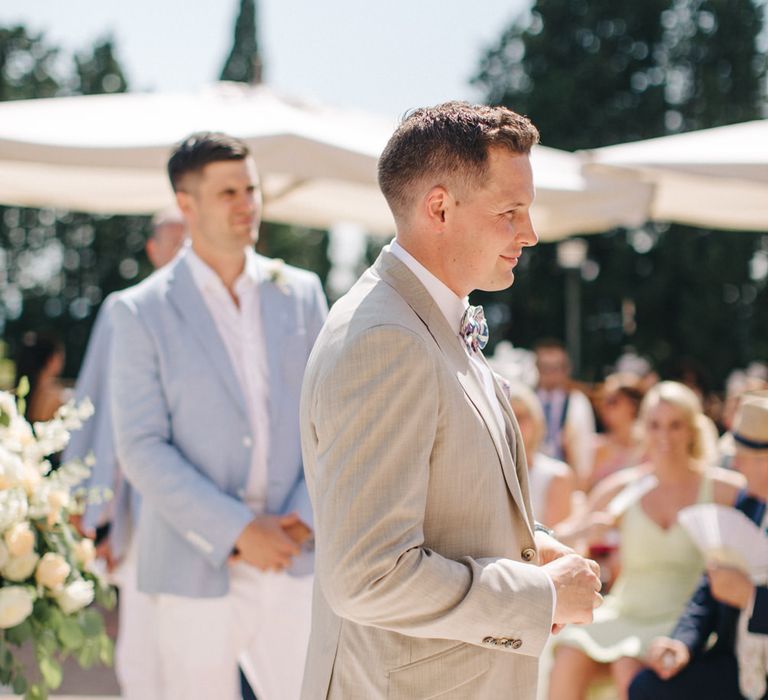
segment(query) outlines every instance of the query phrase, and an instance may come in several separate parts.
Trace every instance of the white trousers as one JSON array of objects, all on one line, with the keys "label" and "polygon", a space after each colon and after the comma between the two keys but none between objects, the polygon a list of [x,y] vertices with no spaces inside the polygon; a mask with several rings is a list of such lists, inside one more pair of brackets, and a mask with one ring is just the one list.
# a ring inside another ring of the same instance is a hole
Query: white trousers
[{"label": "white trousers", "polygon": [[135,544],[132,543],[125,558],[113,574],[113,581],[119,588],[118,633],[115,652],[115,670],[121,690],[122,700],[162,700],[160,657],[158,642],[155,630],[156,620],[156,610],[155,597],[139,591],[137,585],[137,557]]},{"label": "white trousers", "polygon": [[162,700],[235,700],[240,697],[238,662],[259,700],[299,700],[311,620],[312,576],[292,577],[284,573],[262,572],[244,563],[230,564],[230,590],[227,596],[219,598],[188,598],[164,594],[155,596],[156,628],[163,687]]}]

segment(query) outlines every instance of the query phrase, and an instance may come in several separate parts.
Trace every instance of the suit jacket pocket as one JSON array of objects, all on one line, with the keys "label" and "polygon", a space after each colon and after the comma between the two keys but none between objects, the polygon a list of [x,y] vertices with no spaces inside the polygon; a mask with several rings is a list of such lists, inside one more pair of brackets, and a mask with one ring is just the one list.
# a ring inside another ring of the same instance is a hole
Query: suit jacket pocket
[{"label": "suit jacket pocket", "polygon": [[473,698],[471,687],[464,687],[489,670],[490,660],[487,651],[465,643],[460,643],[436,654],[391,670],[388,675],[388,700],[427,700],[431,698],[441,698],[450,692],[450,698]]}]

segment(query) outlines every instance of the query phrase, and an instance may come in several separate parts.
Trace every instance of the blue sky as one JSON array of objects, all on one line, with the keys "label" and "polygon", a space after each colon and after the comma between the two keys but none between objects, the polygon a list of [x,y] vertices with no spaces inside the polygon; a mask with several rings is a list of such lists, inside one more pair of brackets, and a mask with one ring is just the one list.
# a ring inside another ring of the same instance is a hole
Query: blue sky
[{"label": "blue sky", "polygon": [[[457,98],[471,99],[480,97],[467,83],[484,48],[494,43],[503,29],[529,6],[528,0],[483,0],[477,4],[458,0],[390,0],[375,2],[344,0],[259,0],[262,45],[266,63],[266,80],[279,91],[343,107],[354,107],[395,117],[411,107]],[[51,41],[70,50],[88,47],[95,39],[112,34],[133,90],[187,90],[214,80],[230,47],[237,0],[4,0],[0,4],[0,23],[6,25],[19,22],[36,31],[44,31]]]}]

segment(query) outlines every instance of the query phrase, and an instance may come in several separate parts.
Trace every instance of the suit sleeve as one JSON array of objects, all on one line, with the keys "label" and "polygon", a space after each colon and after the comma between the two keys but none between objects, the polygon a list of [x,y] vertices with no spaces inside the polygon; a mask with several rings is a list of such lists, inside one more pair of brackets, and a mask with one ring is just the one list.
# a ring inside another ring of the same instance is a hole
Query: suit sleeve
[{"label": "suit sleeve", "polygon": [[711,633],[717,628],[717,610],[719,604],[712,595],[707,576],[703,575],[692,597],[687,604],[672,633],[672,638],[682,641],[689,649],[693,657],[703,651]]},{"label": "suit sleeve", "polygon": [[[73,432],[69,443],[63,454],[63,462],[74,460],[85,460],[91,453],[95,459],[91,474],[83,485],[87,488],[114,489],[117,467],[112,429],[109,382],[109,363],[113,330],[110,315],[115,299],[114,295],[107,298],[101,308],[94,324],[75,388],[75,400],[79,402],[89,399],[94,404],[94,415],[78,430]],[[82,523],[86,529],[95,528],[105,516],[108,504],[102,496],[97,502],[87,504]]]},{"label": "suit sleeve", "polygon": [[[307,336],[307,345],[306,356],[308,357],[325,320],[328,312],[327,302],[319,278],[313,275],[311,288],[306,303],[305,319]],[[303,468],[302,468],[287,500],[284,512],[297,512],[302,521],[313,528],[314,521],[311,504],[308,493]]]},{"label": "suit sleeve", "polygon": [[425,545],[423,528],[430,474],[430,460],[441,411],[437,370],[433,353],[419,336],[404,328],[384,326],[371,329],[346,342],[343,350],[334,356],[328,352],[328,365],[319,369],[309,397],[311,419],[303,426],[315,446],[313,491],[316,523],[317,580],[329,604],[338,615],[364,625],[379,627],[411,636],[452,639],[482,646],[488,635],[523,639],[523,644],[514,652],[538,657],[549,636],[553,605],[549,577],[537,567],[506,559],[448,559]]},{"label": "suit sleeve", "polygon": [[748,624],[748,631],[757,634],[768,635],[768,587],[762,586],[758,586],[755,590],[755,597],[752,615]]},{"label": "suit sleeve", "polygon": [[221,491],[216,485],[191,464],[172,442],[169,406],[165,399],[156,353],[151,336],[139,317],[135,305],[121,299],[115,306],[112,316],[114,329],[111,368],[113,418],[118,456],[123,469],[144,500],[166,519],[168,523],[203,554],[212,565],[221,566],[230,554],[237,538],[253,516],[245,504]]}]

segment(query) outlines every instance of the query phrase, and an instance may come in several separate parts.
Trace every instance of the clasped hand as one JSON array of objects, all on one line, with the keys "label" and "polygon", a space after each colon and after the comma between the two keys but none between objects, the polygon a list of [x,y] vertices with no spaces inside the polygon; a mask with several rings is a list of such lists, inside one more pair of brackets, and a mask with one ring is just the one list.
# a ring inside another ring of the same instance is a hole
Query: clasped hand
[{"label": "clasped hand", "polygon": [[575,553],[571,548],[544,534],[537,533],[536,538],[539,555],[539,561],[550,577],[555,587],[556,595],[556,603],[552,632],[556,634],[564,625],[569,623],[584,624],[592,621],[593,610],[602,604],[600,573],[600,569],[598,564]]},{"label": "clasped hand", "polygon": [[302,544],[311,536],[311,530],[299,517],[295,512],[285,515],[258,515],[243,529],[235,544],[236,550],[229,561],[243,561],[263,571],[281,571],[289,567],[293,558],[300,553]]}]

